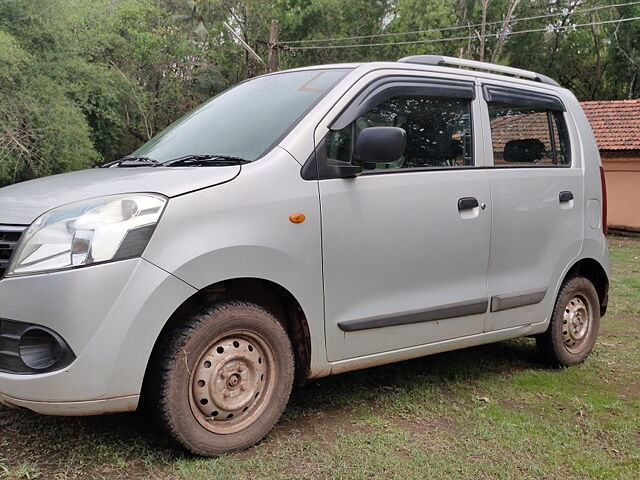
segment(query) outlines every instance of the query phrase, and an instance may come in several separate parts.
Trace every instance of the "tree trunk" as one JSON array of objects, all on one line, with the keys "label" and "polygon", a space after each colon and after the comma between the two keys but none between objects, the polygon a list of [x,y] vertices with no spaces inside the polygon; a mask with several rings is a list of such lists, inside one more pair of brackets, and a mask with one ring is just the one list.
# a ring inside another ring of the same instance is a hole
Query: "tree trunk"
[{"label": "tree trunk", "polygon": [[479,59],[482,63],[484,61],[485,51],[485,44],[486,26],[486,22],[487,12],[489,0],[482,0],[482,17],[480,37],[480,46]]},{"label": "tree trunk", "polygon": [[500,55],[505,42],[513,14],[520,0],[510,0],[500,34],[499,35],[498,42],[494,51],[491,57],[491,63],[495,63],[498,59]]}]

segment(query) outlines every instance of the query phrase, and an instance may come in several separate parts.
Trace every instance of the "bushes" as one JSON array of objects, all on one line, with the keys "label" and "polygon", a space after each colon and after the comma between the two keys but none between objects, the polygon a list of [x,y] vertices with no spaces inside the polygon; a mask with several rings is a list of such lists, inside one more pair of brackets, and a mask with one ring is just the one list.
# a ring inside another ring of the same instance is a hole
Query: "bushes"
[{"label": "bushes", "polygon": [[117,158],[133,150],[181,113],[192,108],[225,86],[211,67],[207,52],[171,26],[169,15],[149,1],[129,0],[16,0],[0,4],[0,186],[40,176],[88,167]]}]

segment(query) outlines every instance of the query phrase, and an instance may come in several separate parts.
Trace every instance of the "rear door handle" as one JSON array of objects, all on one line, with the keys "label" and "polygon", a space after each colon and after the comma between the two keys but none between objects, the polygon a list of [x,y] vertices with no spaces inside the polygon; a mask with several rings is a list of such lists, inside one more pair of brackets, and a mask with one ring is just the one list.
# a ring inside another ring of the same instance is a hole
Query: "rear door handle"
[{"label": "rear door handle", "polygon": [[574,199],[573,193],[570,191],[561,191],[559,195],[559,200],[561,203],[568,202]]},{"label": "rear door handle", "polygon": [[463,197],[458,200],[458,210],[462,211],[463,210],[467,210],[479,207],[479,205],[478,200],[474,197]]}]

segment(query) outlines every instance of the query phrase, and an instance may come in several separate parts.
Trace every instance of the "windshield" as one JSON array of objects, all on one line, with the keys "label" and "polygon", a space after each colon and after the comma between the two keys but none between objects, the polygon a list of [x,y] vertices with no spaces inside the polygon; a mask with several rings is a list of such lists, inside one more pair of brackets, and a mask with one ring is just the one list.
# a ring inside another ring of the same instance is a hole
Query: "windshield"
[{"label": "windshield", "polygon": [[143,157],[161,162],[189,155],[222,155],[254,161],[265,153],[312,107],[340,80],[347,74],[349,70],[337,69],[326,69],[283,73],[249,80],[218,95],[176,121],[133,153],[130,157]]}]

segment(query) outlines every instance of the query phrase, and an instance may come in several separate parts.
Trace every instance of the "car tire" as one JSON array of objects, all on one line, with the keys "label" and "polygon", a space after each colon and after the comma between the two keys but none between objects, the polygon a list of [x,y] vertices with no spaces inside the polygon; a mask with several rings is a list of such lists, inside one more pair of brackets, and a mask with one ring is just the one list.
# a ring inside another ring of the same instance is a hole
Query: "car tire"
[{"label": "car tire", "polygon": [[554,310],[547,330],[536,337],[537,346],[543,355],[546,361],[555,366],[568,366],[578,364],[584,361],[594,348],[600,325],[600,304],[598,295],[592,283],[586,277],[573,277],[566,280],[559,291]]},{"label": "car tire", "polygon": [[259,306],[245,302],[228,302],[214,305],[203,312],[190,318],[170,334],[165,351],[158,354],[159,370],[151,387],[151,398],[147,399],[153,405],[161,424],[176,442],[194,454],[205,456],[213,456],[250,447],[265,437],[281,417],[290,396],[294,375],[294,358],[290,341],[285,328],[271,313]]}]

